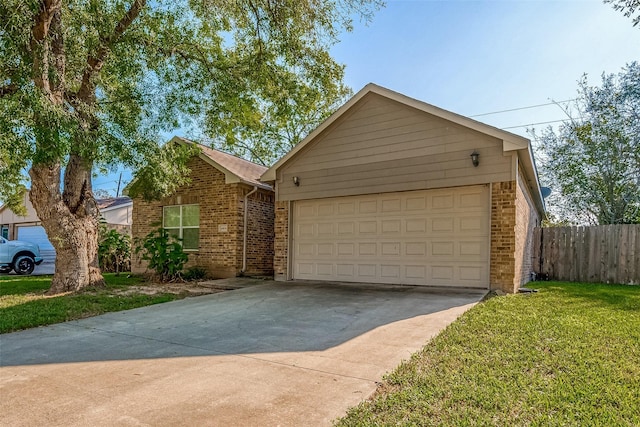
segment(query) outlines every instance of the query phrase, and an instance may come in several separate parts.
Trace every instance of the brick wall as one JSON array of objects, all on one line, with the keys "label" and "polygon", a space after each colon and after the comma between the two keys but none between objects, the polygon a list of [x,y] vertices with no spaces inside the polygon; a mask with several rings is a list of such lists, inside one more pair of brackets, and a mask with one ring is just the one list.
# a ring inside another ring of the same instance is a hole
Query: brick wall
[{"label": "brick wall", "polygon": [[274,246],[275,253],[274,256],[274,276],[275,280],[287,280],[288,254],[289,230],[289,201],[275,201],[275,223],[274,227],[275,231]]},{"label": "brick wall", "polygon": [[[269,276],[273,275],[274,257],[274,200],[275,196],[273,192],[260,189],[257,192],[249,196],[248,203],[248,208],[247,261],[246,275],[265,275]],[[253,189],[247,186],[242,192],[242,203],[244,203],[244,195]],[[240,260],[240,267],[242,264],[242,260]]]},{"label": "brick wall", "polygon": [[533,238],[534,228],[540,224],[540,217],[533,203],[531,195],[524,176],[520,167],[519,170],[516,192],[516,217],[515,236],[516,240],[515,257],[515,284],[518,286],[523,285],[530,281],[530,274],[533,270]]},{"label": "brick wall", "polygon": [[[143,237],[161,225],[163,206],[186,204],[200,204],[200,230],[199,251],[190,251],[187,266],[199,266],[205,268],[211,277],[235,277],[242,269],[243,217],[243,196],[252,188],[243,184],[225,184],[224,174],[197,157],[190,161],[188,165],[191,170],[191,183],[181,187],[171,196],[160,201],[146,202],[141,199],[134,199],[132,233],[134,238]],[[135,258],[132,263],[132,272],[144,272],[147,267]],[[268,229],[268,220],[262,220],[261,227]],[[264,231],[258,233],[258,239],[266,239]],[[257,264],[264,264],[269,262],[261,259]],[[257,207],[254,212],[262,209]],[[266,217],[269,213],[267,208]]]},{"label": "brick wall", "polygon": [[499,289],[505,292],[512,293],[517,291],[517,287],[514,282],[516,241],[515,235],[516,219],[516,189],[517,185],[515,181],[492,183],[491,206],[491,245],[490,268],[490,281],[491,289]]}]

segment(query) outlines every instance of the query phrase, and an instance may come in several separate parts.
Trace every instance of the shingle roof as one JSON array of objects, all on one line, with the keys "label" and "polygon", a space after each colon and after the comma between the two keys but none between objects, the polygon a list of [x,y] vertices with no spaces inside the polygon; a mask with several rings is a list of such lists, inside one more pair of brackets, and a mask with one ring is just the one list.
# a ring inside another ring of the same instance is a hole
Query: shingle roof
[{"label": "shingle roof", "polygon": [[96,199],[97,204],[99,209],[102,210],[110,208],[114,208],[123,205],[130,204],[133,202],[129,197],[123,196],[122,197],[106,198],[100,199]]},{"label": "shingle roof", "polygon": [[196,144],[201,150],[203,155],[224,169],[236,176],[242,181],[263,188],[272,189],[272,187],[265,183],[259,181],[260,177],[268,168],[235,156],[197,143],[181,137],[173,137],[185,143]]}]

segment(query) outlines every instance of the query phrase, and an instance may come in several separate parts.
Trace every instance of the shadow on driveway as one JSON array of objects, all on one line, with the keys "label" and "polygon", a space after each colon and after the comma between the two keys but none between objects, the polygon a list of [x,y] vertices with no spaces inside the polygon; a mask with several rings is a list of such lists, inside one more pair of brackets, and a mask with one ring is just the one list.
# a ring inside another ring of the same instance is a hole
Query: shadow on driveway
[{"label": "shadow on driveway", "polygon": [[381,326],[422,315],[435,313],[479,301],[487,291],[480,290],[443,290],[420,287],[322,283],[267,282],[263,284],[233,291],[187,299],[24,331],[0,335],[0,366],[12,366],[95,361],[125,360],[264,353],[320,351],[337,346]]}]

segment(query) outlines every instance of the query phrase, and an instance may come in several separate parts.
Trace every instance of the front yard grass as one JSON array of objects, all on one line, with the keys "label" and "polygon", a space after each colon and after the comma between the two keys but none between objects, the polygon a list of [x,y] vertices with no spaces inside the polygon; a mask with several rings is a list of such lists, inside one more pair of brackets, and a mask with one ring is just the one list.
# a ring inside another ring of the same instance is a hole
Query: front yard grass
[{"label": "front yard grass", "polygon": [[366,426],[391,425],[414,426],[578,426],[640,426],[640,286],[631,286],[546,282],[535,282],[528,286],[539,289],[538,293],[494,297],[470,310],[388,376],[372,399],[350,410],[346,417],[336,422],[340,426]]},{"label": "front yard grass", "polygon": [[127,277],[127,275],[103,274],[108,286],[104,289],[90,289],[77,293],[49,297],[43,294],[50,288],[51,276],[0,276],[0,333],[4,333],[93,316],[109,312],[125,310],[165,302],[184,297],[185,295],[166,293],[150,295],[138,293],[124,294],[117,291],[140,283],[141,279],[137,277]]}]

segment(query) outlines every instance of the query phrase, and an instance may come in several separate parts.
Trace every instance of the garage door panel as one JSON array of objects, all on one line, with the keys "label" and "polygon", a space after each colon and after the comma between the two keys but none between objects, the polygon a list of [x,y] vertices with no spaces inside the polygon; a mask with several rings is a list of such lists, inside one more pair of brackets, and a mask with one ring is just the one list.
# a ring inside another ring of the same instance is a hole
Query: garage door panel
[{"label": "garage door panel", "polygon": [[407,212],[414,211],[424,211],[427,206],[427,198],[424,196],[420,197],[407,197],[405,204]]},{"label": "garage door panel", "polygon": [[332,243],[320,243],[318,244],[317,245],[317,252],[318,256],[322,257],[323,256],[333,257],[335,253],[334,248],[334,244]]},{"label": "garage door panel", "polygon": [[445,234],[449,235],[449,234],[454,232],[454,218],[450,217],[443,217],[437,218],[431,218],[430,225],[431,225],[430,229],[431,233],[436,234]]},{"label": "garage door panel", "polygon": [[335,276],[334,271],[334,265],[332,264],[318,263],[317,266],[317,275],[320,277],[326,277],[330,278]]},{"label": "garage door panel", "polygon": [[363,200],[358,202],[358,213],[363,214],[376,213],[378,209],[378,202],[375,200]]},{"label": "garage door panel", "polygon": [[463,209],[467,210],[471,208],[483,209],[485,205],[485,201],[482,194],[477,192],[473,192],[471,193],[461,193],[459,197],[460,197],[458,206]]},{"label": "garage door panel", "polygon": [[316,236],[320,238],[323,238],[332,237],[334,233],[334,224],[332,223],[318,223],[315,228],[317,230],[316,232]]},{"label": "garage door panel", "polygon": [[405,247],[404,254],[406,256],[415,256],[422,257],[426,256],[427,252],[427,243],[421,241],[419,242],[409,242],[405,243]]},{"label": "garage door panel", "polygon": [[470,187],[468,188],[434,190],[302,201],[294,202],[293,271],[294,278],[380,283],[398,283],[422,285],[488,287],[489,223],[489,196],[487,187]]},{"label": "garage door panel", "polygon": [[377,243],[365,242],[358,244],[358,255],[361,256],[377,256],[378,254]]},{"label": "garage door panel", "polygon": [[453,195],[441,195],[437,196],[433,196],[431,200],[431,206],[434,211],[443,210],[450,211],[454,206],[454,199]]},{"label": "garage door panel", "polygon": [[326,203],[328,204],[319,204],[317,207],[317,216],[329,216],[334,214],[334,205],[330,203]]},{"label": "garage door panel", "polygon": [[364,281],[373,282],[377,276],[377,265],[373,264],[357,264],[357,278]]},{"label": "garage door panel", "polygon": [[337,205],[338,209],[337,210],[338,215],[351,215],[355,213],[355,201],[351,201],[353,202],[339,202]]},{"label": "garage door panel", "polygon": [[55,249],[49,240],[45,230],[42,226],[17,226],[17,236],[16,240],[19,240],[37,244],[40,250],[40,254],[46,262],[54,261],[56,257]]},{"label": "garage door panel", "polygon": [[405,221],[405,229],[407,233],[425,233],[427,230],[427,220],[424,218],[412,218]]}]

